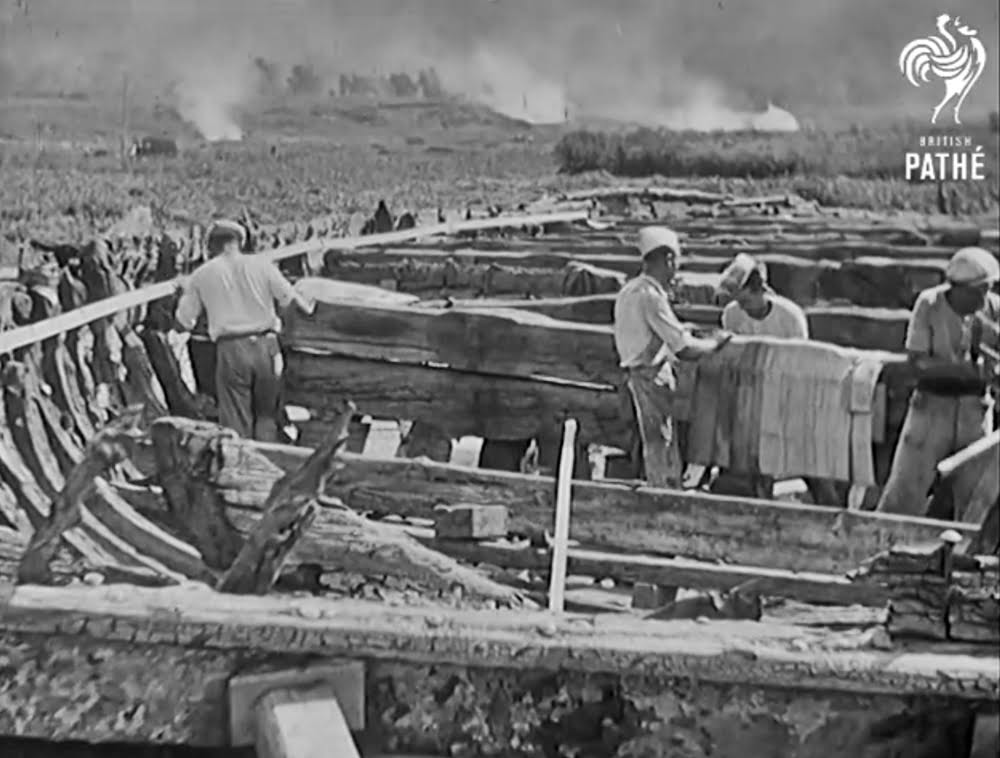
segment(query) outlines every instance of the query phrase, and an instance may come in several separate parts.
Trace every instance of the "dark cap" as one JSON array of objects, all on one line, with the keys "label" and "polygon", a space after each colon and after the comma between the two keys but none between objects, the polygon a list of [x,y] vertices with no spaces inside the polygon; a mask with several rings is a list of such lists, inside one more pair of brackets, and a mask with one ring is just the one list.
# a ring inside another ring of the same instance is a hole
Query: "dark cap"
[{"label": "dark cap", "polygon": [[245,228],[240,224],[234,221],[228,220],[218,220],[213,223],[208,232],[207,237],[207,244],[210,249],[218,248],[227,243],[234,240],[238,242],[241,248],[245,246],[247,238],[247,233]]}]

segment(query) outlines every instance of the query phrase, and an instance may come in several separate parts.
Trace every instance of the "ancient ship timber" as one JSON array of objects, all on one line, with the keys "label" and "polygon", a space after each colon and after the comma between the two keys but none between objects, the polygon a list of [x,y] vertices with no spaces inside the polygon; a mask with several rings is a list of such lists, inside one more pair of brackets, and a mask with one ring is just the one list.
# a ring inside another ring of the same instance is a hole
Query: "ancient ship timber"
[{"label": "ancient ship timber", "polygon": [[[579,420],[579,441],[629,449],[630,421],[620,405],[610,343],[610,298],[632,265],[624,243],[640,202],[689,237],[690,260],[680,278],[684,317],[705,325],[718,318],[707,289],[734,249],[765,251],[775,287],[809,305],[813,329],[831,341],[891,351],[915,292],[938,279],[954,244],[996,244],[973,228],[931,228],[799,209],[780,197],[745,201],[682,191],[644,189],[566,198],[533,217],[490,218],[358,238],[328,238],[324,222],[257,230],[258,244],[321,298],[316,317],[291,323],[287,343],[289,401],[311,411],[299,447],[242,441],[211,422],[210,387],[193,385],[167,334],[175,276],[199,258],[197,235],[93,244],[64,259],[56,299],[43,287],[7,286],[3,302],[4,401],[0,406],[0,574],[5,578],[0,615],[0,734],[48,739],[222,746],[256,743],[260,756],[293,755],[311,738],[349,755],[358,748],[446,755],[870,755],[995,755],[998,619],[994,435],[942,464],[944,480],[962,465],[980,467],[985,484],[972,523],[886,516],[858,510],[653,489],[632,481],[602,480],[578,465],[572,491],[564,614],[540,610],[550,569],[557,478],[515,471],[526,439],[538,439],[543,470],[574,456],[559,440],[564,418]],[[872,436],[882,481],[911,384],[901,360],[886,359],[882,413]],[[362,455],[367,416],[413,421],[399,458]],[[465,434],[484,437],[483,468],[456,466],[442,442]],[[194,343],[195,375],[210,376]],[[656,619],[643,618],[641,607],[663,606]],[[304,713],[312,733],[292,728]]]}]

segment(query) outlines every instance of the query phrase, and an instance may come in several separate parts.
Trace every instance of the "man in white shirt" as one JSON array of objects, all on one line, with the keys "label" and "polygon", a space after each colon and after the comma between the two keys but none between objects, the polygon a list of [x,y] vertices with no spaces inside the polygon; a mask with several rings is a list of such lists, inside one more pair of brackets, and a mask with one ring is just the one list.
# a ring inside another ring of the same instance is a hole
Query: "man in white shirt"
[{"label": "man in white shirt", "polygon": [[212,226],[207,237],[207,246],[211,259],[199,267],[182,286],[176,313],[177,324],[186,331],[192,330],[203,313],[206,317],[209,336],[216,346],[216,387],[220,424],[235,430],[244,438],[268,442],[277,441],[283,361],[278,340],[280,325],[278,309],[294,303],[303,313],[312,314],[316,303],[296,291],[274,264],[265,257],[242,253],[247,234],[241,225],[228,221],[219,221]]},{"label": "man in white shirt", "polygon": [[722,313],[722,328],[736,334],[751,336],[768,336],[787,339],[809,339],[808,323],[804,312],[796,303],[773,292],[767,284],[766,267],[751,256],[741,253],[736,256],[722,274],[718,290],[719,295],[730,300],[725,306]]},{"label": "man in white shirt", "polygon": [[681,247],[677,233],[664,227],[643,227],[638,236],[637,249],[642,261],[642,270],[639,276],[627,282],[617,296],[614,311],[614,335],[615,345],[635,410],[642,446],[646,480],[652,485],[660,487],[679,487],[683,469],[673,420],[672,406],[676,383],[674,367],[677,360],[696,360],[721,348],[730,338],[725,332],[712,339],[695,338],[678,320],[671,307],[668,291],[676,273]]},{"label": "man in white shirt", "polygon": [[[988,391],[996,369],[995,360],[982,353],[984,345],[994,356],[1000,349],[1000,297],[990,290],[1000,278],[1000,265],[988,250],[971,247],[956,251],[946,269],[946,283],[921,291],[914,306],[907,331],[905,348],[918,378],[892,461],[891,471],[877,506],[877,511],[916,516],[926,515],[928,493],[935,479],[937,463],[993,431],[993,399]],[[971,492],[979,485],[979,472],[971,471],[972,481],[961,471],[954,480],[955,518],[960,521]]]},{"label": "man in white shirt", "polygon": [[[805,313],[796,303],[775,293],[768,285],[766,265],[749,255],[740,252],[722,272],[716,295],[729,302],[722,308],[722,328],[736,335],[774,337],[784,339],[809,339],[809,328]],[[712,486],[712,491],[721,494],[751,496],[766,499],[773,499],[774,479],[763,475],[745,475],[729,471],[721,471]],[[840,499],[833,481],[809,477],[803,477],[815,504],[835,506]]]}]

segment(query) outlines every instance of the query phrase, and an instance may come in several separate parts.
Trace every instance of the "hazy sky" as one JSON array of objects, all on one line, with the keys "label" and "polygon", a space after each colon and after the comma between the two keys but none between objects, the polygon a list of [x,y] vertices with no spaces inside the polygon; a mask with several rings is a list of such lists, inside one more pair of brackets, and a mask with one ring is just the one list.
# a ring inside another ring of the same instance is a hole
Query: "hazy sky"
[{"label": "hazy sky", "polygon": [[485,81],[516,91],[548,86],[567,90],[572,101],[609,112],[670,107],[703,87],[760,104],[772,99],[793,111],[814,113],[858,106],[893,112],[930,109],[943,92],[936,83],[916,91],[897,71],[899,51],[911,38],[933,34],[936,15],[951,12],[978,29],[988,52],[987,68],[965,106],[966,114],[998,108],[998,3],[994,0],[955,0],[947,9],[935,0],[523,0],[1,0],[0,57],[6,58],[6,79],[30,77],[94,88],[118,79],[126,67],[151,90],[176,77],[233,78],[255,54],[287,64],[308,59],[322,72],[414,69],[434,63],[445,78],[471,90]]}]

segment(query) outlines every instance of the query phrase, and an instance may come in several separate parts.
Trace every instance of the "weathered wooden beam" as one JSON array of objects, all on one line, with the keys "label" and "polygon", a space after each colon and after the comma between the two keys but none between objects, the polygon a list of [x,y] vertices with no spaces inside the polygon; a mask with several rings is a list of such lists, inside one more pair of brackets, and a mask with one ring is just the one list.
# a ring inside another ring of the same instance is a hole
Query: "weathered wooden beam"
[{"label": "weathered wooden beam", "polygon": [[185,425],[175,424],[169,416],[154,422],[149,429],[155,468],[153,473],[162,487],[170,515],[178,530],[181,538],[196,548],[209,568],[222,572],[230,567],[243,546],[242,538],[226,516],[225,507],[213,485],[213,475],[219,464],[221,438],[227,434],[236,439],[236,432],[220,430],[216,425],[192,420]]},{"label": "weathered wooden beam", "polygon": [[415,307],[376,304],[340,303],[328,300],[318,302],[314,315],[290,319],[286,339],[288,346],[367,358],[411,363],[432,362],[467,371],[525,377],[537,375],[582,382],[617,384],[621,379],[610,326],[561,321],[544,315],[510,308],[433,310]]},{"label": "weathered wooden beam", "polygon": [[[634,276],[640,266],[636,254],[611,254],[599,250],[569,254],[560,252],[461,249],[449,251],[412,248],[371,251],[329,252],[325,259],[323,273],[330,277],[373,283],[395,280],[397,288],[415,292],[470,290],[484,295],[527,294],[538,296],[562,294],[591,294],[614,291],[614,274]],[[713,255],[687,254],[681,259],[678,287],[680,300],[712,303],[712,290],[718,283],[718,276],[730,258],[738,252],[758,253],[757,258],[768,265],[768,281],[777,292],[802,304],[843,301],[864,307],[910,308],[921,290],[942,282],[950,251],[928,259],[910,259],[894,254],[868,255],[845,261],[799,257],[793,248],[782,254],[740,246],[718,248]],[[607,288],[571,293],[565,284],[569,266],[582,266],[607,273]]]},{"label": "weathered wooden beam", "polygon": [[[574,308],[601,302],[610,319],[614,299],[605,302],[591,298],[543,300],[517,300],[459,301],[450,308],[382,304],[373,302],[337,302],[331,298],[320,302],[312,317],[290,317],[286,340],[290,346],[353,356],[410,363],[425,361],[446,364],[457,369],[518,376],[542,375],[577,381],[617,384],[621,381],[610,325],[558,319],[544,312],[549,309],[572,317]],[[833,307],[809,310],[813,339],[861,349],[897,351],[903,343],[910,312]],[[718,327],[720,310],[707,306],[679,306],[680,317],[694,316],[698,325]],[[297,285],[320,291],[311,279]]]},{"label": "weathered wooden beam", "polygon": [[[879,587],[853,583],[844,576],[812,572],[800,572],[741,565],[601,551],[572,547],[568,551],[568,574],[611,579],[617,583],[630,584],[644,583],[656,587],[679,587],[701,590],[729,590],[748,583],[757,594],[819,604],[882,606],[888,597]],[[429,546],[449,556],[469,563],[491,565],[510,570],[535,572],[545,576],[552,560],[549,550],[532,546],[526,541],[513,542],[499,541],[489,542],[436,538],[426,528],[404,527],[405,531]]]},{"label": "weathered wooden beam", "polygon": [[229,595],[184,588],[153,590],[138,588],[128,593],[101,588],[62,588],[27,585],[12,590],[0,621],[0,630],[7,633],[53,635],[78,628],[80,642],[90,639],[220,650],[271,652],[287,655],[320,655],[488,667],[613,673],[618,676],[640,675],[646,679],[695,678],[700,682],[752,682],[761,687],[824,688],[855,693],[926,694],[976,700],[997,700],[1000,688],[991,651],[971,647],[950,649],[948,654],[934,653],[932,648],[884,651],[857,648],[861,640],[822,629],[755,623],[698,624],[649,621],[609,616],[597,624],[576,616],[557,616],[541,611],[476,611],[399,607],[353,601]]},{"label": "weathered wooden beam", "polygon": [[[168,417],[153,423],[154,463],[168,504],[191,492],[191,503],[180,511],[172,503],[159,521],[196,545],[216,552],[215,562],[225,557],[217,546],[219,529],[225,529],[226,548],[232,540],[233,557],[226,565],[210,566],[227,572],[218,584],[228,592],[262,592],[271,586],[286,557],[290,567],[308,565],[317,567],[319,572],[338,572],[398,578],[432,596],[446,596],[457,589],[469,602],[481,602],[503,607],[523,606],[525,600],[515,591],[414,540],[404,532],[365,519],[341,503],[310,509],[311,521],[306,525],[292,518],[286,530],[274,530],[276,519],[262,520],[261,513],[273,489],[277,499],[289,484],[302,485],[301,498],[324,487],[323,481],[334,473],[326,469],[332,442],[309,462],[311,450],[280,484],[283,475],[264,456],[222,427],[192,420]],[[184,461],[197,461],[198,465],[188,469],[184,490],[178,487]],[[142,508],[153,518],[159,501],[155,497]],[[190,513],[190,508],[201,509],[200,522]],[[123,495],[142,494],[120,490]],[[204,529],[206,536],[196,534]]]},{"label": "weathered wooden beam", "polygon": [[[966,542],[978,533],[978,526],[885,514],[712,495],[694,491],[662,490],[631,484],[575,481],[571,537],[582,545],[606,550],[724,561],[758,567],[843,574],[892,545],[935,541],[944,529],[955,528]],[[356,510],[432,519],[435,505],[453,503],[506,505],[511,517],[511,530],[537,534],[549,527],[554,513],[554,478],[475,469],[412,459],[378,460],[343,454],[344,465],[330,481],[330,491]],[[287,471],[309,453],[291,446],[244,443]],[[240,481],[236,462],[229,479]],[[776,535],[780,535],[783,550],[774,550]],[[228,457],[238,462],[238,452]]]},{"label": "weathered wooden beam", "polygon": [[550,429],[556,429],[568,415],[579,419],[581,439],[626,448],[630,445],[632,430],[626,398],[609,385],[536,378],[521,378],[427,366],[340,357],[315,351],[294,349],[288,352],[286,374],[286,401],[311,408],[319,417],[335,413],[341,399],[351,397],[362,411],[380,418],[406,419],[431,424],[452,438],[472,435],[485,438],[520,440],[546,435]]},{"label": "weathered wooden beam", "polygon": [[334,421],[325,439],[298,468],[285,474],[273,484],[267,497],[260,522],[247,537],[240,551],[219,581],[218,587],[222,592],[266,594],[270,590],[295,544],[314,521],[318,506],[316,499],[326,487],[326,482],[335,464],[334,457],[347,440],[349,423],[357,408],[349,401]]}]

